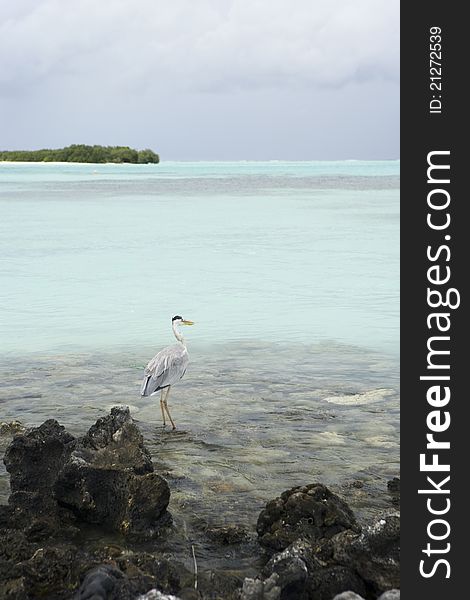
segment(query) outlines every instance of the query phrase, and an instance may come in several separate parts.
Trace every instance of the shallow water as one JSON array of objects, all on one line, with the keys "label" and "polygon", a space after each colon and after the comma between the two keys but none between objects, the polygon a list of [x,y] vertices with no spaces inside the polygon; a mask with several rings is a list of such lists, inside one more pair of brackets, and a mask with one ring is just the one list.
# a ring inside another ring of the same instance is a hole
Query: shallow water
[{"label": "shallow water", "polygon": [[[26,426],[38,425],[48,418],[57,418],[72,434],[81,435],[114,404],[129,404],[159,470],[168,478],[172,492],[170,507],[178,530],[195,544],[201,566],[249,569],[243,549],[220,551],[202,535],[207,527],[237,523],[252,529],[265,502],[292,486],[321,480],[346,498],[362,520],[391,505],[385,483],[399,471],[398,358],[398,163],[343,163],[168,163],[157,166],[85,165],[1,165],[0,169],[2,338],[0,397],[0,421],[18,419]],[[177,312],[197,323],[187,330],[191,361],[186,377],[172,390],[168,401],[179,430],[172,432],[161,429],[158,398],[139,398],[143,366],[160,347],[172,342],[168,319]],[[8,479],[2,465],[0,472],[0,502],[8,497]],[[9,437],[0,437],[0,453],[5,449]],[[182,550],[169,540],[169,551]]]},{"label": "shallow water", "polygon": [[[290,347],[278,344],[246,344],[192,348],[192,361],[185,379],[171,391],[169,403],[178,428],[176,432],[162,430],[158,397],[140,399],[137,393],[144,363],[151,349],[144,349],[138,354],[121,354],[63,355],[31,358],[27,367],[19,360],[5,360],[1,394],[3,420],[20,419],[26,426],[38,425],[47,417],[55,416],[74,435],[83,434],[94,421],[116,404],[129,404],[159,471],[168,479],[172,493],[170,507],[177,529],[184,531],[187,544],[195,543],[201,568],[237,568],[247,575],[252,567],[252,554],[245,547],[222,549],[202,535],[207,528],[231,524],[243,525],[253,532],[258,514],[266,502],[291,486],[321,481],[345,497],[362,521],[391,505],[386,489],[386,481],[399,473],[399,414],[397,363],[388,356],[365,352],[359,348],[332,344]],[[181,548],[181,536],[158,542],[158,548],[186,555],[190,564],[189,548]],[[0,501],[6,501],[8,490],[6,474],[3,469],[0,478]],[[7,441],[4,436],[0,449],[3,453]]]}]

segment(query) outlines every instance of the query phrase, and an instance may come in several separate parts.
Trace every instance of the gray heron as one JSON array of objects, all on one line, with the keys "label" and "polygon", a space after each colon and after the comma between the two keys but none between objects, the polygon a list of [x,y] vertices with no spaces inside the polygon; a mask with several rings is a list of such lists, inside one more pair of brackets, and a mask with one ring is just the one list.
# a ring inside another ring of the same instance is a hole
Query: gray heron
[{"label": "gray heron", "polygon": [[194,325],[192,321],[186,320],[178,315],[173,317],[172,322],[172,329],[178,343],[164,348],[151,359],[145,368],[144,377],[141,388],[141,396],[152,396],[161,390],[160,404],[164,428],[166,424],[165,411],[170,421],[174,431],[176,427],[169,411],[167,401],[171,386],[181,379],[184,375],[189,361],[188,353],[185,341],[179,329],[180,325]]}]

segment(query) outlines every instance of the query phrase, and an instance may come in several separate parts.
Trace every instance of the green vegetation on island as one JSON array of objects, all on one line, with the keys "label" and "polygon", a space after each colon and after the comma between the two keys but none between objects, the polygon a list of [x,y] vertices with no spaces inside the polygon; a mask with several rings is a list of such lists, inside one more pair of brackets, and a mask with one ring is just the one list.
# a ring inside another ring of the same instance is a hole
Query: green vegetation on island
[{"label": "green vegetation on island", "polygon": [[149,149],[140,150],[136,150],[126,146],[104,146],[94,145],[92,146],[75,144],[61,149],[45,149],[29,151],[0,151],[0,161],[51,162],[101,163],[132,163],[136,164],[159,163],[159,155]]}]

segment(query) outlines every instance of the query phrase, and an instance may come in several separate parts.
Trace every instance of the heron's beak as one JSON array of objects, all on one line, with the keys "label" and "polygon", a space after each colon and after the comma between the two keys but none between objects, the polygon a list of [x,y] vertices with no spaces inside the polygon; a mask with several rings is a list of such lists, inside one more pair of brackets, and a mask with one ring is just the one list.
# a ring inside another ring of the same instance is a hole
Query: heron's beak
[{"label": "heron's beak", "polygon": [[194,322],[189,320],[182,320],[182,324],[185,325],[194,325]]}]

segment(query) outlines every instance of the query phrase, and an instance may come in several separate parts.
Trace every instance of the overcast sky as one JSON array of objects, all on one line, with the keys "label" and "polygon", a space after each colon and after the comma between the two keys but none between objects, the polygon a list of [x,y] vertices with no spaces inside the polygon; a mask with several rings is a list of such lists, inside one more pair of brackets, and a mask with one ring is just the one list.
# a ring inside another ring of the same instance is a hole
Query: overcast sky
[{"label": "overcast sky", "polygon": [[139,148],[150,147],[161,154],[162,159],[292,159],[399,158],[399,0],[105,0],[1,0],[0,5],[0,149],[59,147],[73,143],[128,145]]}]

